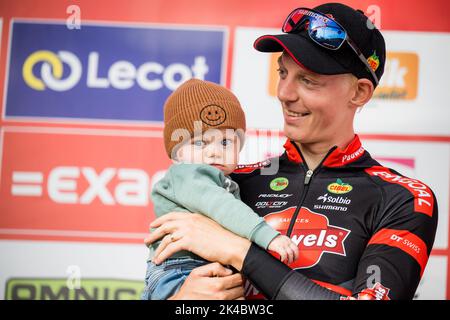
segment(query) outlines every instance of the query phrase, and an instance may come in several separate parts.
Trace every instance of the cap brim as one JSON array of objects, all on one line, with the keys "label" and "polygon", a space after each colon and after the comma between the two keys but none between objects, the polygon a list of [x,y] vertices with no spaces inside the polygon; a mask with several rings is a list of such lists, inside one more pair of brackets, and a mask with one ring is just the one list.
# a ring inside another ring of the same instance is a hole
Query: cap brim
[{"label": "cap brim", "polygon": [[255,49],[262,52],[278,52],[285,51],[294,59],[296,63],[305,68],[316,73],[329,75],[336,74],[351,73],[333,58],[333,51],[321,47],[305,36],[298,34],[287,34],[273,35],[264,35],[255,40],[254,45]]}]

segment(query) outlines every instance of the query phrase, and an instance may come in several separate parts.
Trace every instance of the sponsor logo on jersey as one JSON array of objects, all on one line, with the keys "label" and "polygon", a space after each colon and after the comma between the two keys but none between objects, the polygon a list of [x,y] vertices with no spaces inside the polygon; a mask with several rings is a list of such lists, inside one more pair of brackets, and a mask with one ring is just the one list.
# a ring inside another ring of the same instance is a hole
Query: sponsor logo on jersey
[{"label": "sponsor logo on jersey", "polygon": [[426,185],[419,180],[413,179],[398,175],[392,172],[387,168],[379,166],[376,166],[365,170],[369,175],[376,176],[385,181],[403,186],[405,188],[414,196],[414,210],[421,213],[425,214],[431,217],[433,214],[434,200],[431,189]]},{"label": "sponsor logo on jersey", "polygon": [[332,183],[327,186],[327,190],[332,193],[337,194],[344,194],[349,192],[352,191],[353,187],[349,184],[348,183],[344,183],[341,179],[337,179],[336,182]]},{"label": "sponsor logo on jersey", "polygon": [[378,282],[371,288],[367,288],[363,290],[358,294],[357,299],[360,300],[390,300],[389,296],[388,296],[390,289],[382,285],[382,284]]},{"label": "sponsor logo on jersey", "polygon": [[255,206],[258,209],[263,209],[267,208],[272,209],[278,209],[283,207],[287,205],[289,203],[286,201],[260,201],[256,203]]},{"label": "sponsor logo on jersey", "polygon": [[274,179],[270,182],[270,188],[275,191],[281,191],[283,190],[288,186],[289,182],[287,178],[283,177],[279,177]]},{"label": "sponsor logo on jersey", "polygon": [[287,198],[293,196],[293,194],[260,194],[259,193],[258,198]]},{"label": "sponsor logo on jersey", "polygon": [[268,160],[264,160],[264,161],[251,164],[238,165],[233,173],[237,174],[244,173],[250,173],[256,170],[270,165],[272,161]]},{"label": "sponsor logo on jersey", "polygon": [[344,205],[348,205],[351,203],[351,199],[349,199],[345,197],[340,197],[342,196],[335,197],[331,196],[327,193],[323,195],[318,197],[317,200],[322,201],[322,204],[316,204],[314,205],[314,209],[323,210],[330,210],[341,211],[345,212],[348,208],[345,206],[340,206],[337,204]]},{"label": "sponsor logo on jersey", "polygon": [[[290,238],[299,246],[299,258],[290,265],[291,268],[309,268],[315,266],[320,260],[324,253],[346,256],[344,243],[351,231],[342,227],[331,225],[326,216],[312,211],[302,206],[298,215]],[[296,209],[294,206],[281,211],[269,214],[264,217],[268,224],[283,234],[286,234],[292,217]]]},{"label": "sponsor logo on jersey", "polygon": [[356,159],[363,155],[365,151],[365,149],[361,146],[359,149],[354,152],[350,154],[346,154],[342,157],[341,161],[343,165]]},{"label": "sponsor logo on jersey", "polygon": [[336,197],[330,196],[328,194],[324,194],[324,195],[318,197],[317,200],[321,200],[324,203],[332,203],[341,204],[345,204],[347,205],[351,203],[351,199],[345,198],[340,196]]}]

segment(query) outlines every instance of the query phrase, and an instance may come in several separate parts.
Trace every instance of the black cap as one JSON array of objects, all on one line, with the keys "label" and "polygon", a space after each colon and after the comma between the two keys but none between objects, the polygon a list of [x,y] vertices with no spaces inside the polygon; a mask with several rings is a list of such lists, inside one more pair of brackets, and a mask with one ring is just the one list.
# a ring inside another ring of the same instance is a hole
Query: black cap
[{"label": "black cap", "polygon": [[[338,50],[330,50],[322,47],[314,42],[308,35],[307,30],[303,30],[297,33],[287,33],[276,35],[264,35],[255,40],[254,45],[255,49],[262,52],[276,52],[285,51],[299,64],[316,73],[328,75],[337,74],[350,73],[354,75],[358,78],[366,78],[372,81],[375,87],[377,85],[370,72],[346,41]],[[385,59],[386,55],[384,38],[380,32],[363,13],[361,10],[357,10],[339,3],[328,3],[316,7],[312,9],[328,16],[332,18],[344,27],[349,36],[361,51],[365,58],[369,60],[369,65],[373,65],[377,68],[374,71],[379,80],[384,72]]]}]

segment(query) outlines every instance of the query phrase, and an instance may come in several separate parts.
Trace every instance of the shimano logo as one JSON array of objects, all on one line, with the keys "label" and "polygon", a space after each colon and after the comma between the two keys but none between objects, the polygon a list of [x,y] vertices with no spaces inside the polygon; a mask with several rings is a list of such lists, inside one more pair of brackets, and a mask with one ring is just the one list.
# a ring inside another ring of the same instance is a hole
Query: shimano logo
[{"label": "shimano logo", "polygon": [[[22,66],[22,75],[25,82],[30,88],[39,91],[47,89],[58,91],[66,91],[75,87],[81,80],[85,82],[87,88],[98,89],[113,88],[119,90],[126,90],[136,86],[148,91],[155,91],[164,87],[173,91],[185,81],[193,77],[204,80],[209,70],[205,56],[196,56],[193,60],[191,65],[176,62],[166,65],[153,61],[148,61],[138,66],[127,60],[118,60],[110,65],[104,65],[99,52],[93,51],[88,54],[86,65],[82,65],[80,57],[69,51],[60,50],[56,53],[46,50],[39,50],[29,55]],[[100,75],[99,70],[107,70],[106,75]],[[63,78],[65,67],[67,76]]]}]

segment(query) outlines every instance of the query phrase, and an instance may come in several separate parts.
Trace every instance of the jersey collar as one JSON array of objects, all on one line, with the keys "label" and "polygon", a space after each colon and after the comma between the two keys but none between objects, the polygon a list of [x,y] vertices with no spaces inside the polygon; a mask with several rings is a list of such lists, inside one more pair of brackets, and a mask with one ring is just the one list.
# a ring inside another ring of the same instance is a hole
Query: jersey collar
[{"label": "jersey collar", "polygon": [[[355,161],[361,157],[365,152],[365,150],[362,146],[359,136],[355,134],[353,139],[348,146],[344,149],[337,148],[331,152],[323,162],[322,166],[331,167],[341,167],[349,164]],[[288,159],[292,162],[299,164],[304,162],[304,160],[300,150],[294,142],[288,139],[287,140],[284,145],[284,146]]]}]

